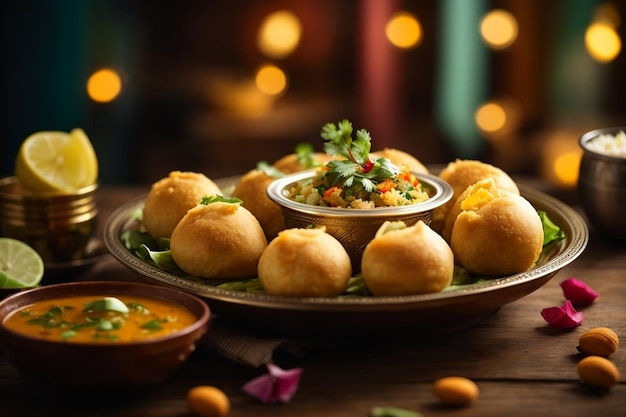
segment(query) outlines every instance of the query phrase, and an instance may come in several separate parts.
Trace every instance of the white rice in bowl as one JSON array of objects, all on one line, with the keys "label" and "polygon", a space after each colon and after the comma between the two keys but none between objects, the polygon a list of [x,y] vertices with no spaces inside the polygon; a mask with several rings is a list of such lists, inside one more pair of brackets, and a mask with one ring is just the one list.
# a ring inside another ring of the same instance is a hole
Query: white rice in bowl
[{"label": "white rice in bowl", "polygon": [[622,131],[621,131],[614,136],[610,134],[602,134],[590,140],[586,143],[586,147],[591,151],[609,156],[613,156],[617,157],[626,158],[626,134]]}]

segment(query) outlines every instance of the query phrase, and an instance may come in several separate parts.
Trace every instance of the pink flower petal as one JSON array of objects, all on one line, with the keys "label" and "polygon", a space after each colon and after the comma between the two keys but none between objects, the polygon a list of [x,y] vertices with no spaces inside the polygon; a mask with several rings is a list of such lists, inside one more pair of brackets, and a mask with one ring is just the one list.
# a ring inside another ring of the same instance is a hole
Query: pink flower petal
[{"label": "pink flower petal", "polygon": [[294,368],[289,370],[285,370],[273,364],[269,363],[267,366],[269,373],[260,376],[250,381],[243,386],[243,391],[264,403],[289,402],[298,389],[299,382],[302,368]]},{"label": "pink flower petal", "polygon": [[243,387],[243,391],[262,402],[262,403],[266,403],[273,402],[274,386],[274,379],[270,374],[265,374],[253,379],[247,383]]},{"label": "pink flower petal", "polygon": [[284,403],[290,401],[297,390],[299,385],[300,376],[302,372],[302,368],[295,368],[288,370],[284,370],[273,364],[269,363],[267,366],[269,371],[276,379],[275,393],[279,401]]},{"label": "pink flower petal", "polygon": [[571,301],[573,305],[580,306],[585,306],[590,304],[598,297],[598,293],[582,281],[575,278],[569,278],[560,283],[566,299]]},{"label": "pink flower petal", "polygon": [[541,314],[548,324],[554,327],[565,329],[573,328],[581,324],[584,318],[583,313],[575,310],[570,300],[566,300],[562,307],[552,307],[546,308],[541,311]]}]

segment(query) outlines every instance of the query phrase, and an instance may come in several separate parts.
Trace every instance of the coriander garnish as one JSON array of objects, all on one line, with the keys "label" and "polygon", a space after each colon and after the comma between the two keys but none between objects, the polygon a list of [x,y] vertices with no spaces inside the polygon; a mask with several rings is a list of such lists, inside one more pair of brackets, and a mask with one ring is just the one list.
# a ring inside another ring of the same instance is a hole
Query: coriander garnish
[{"label": "coriander garnish", "polygon": [[325,152],[332,156],[346,158],[333,160],[326,164],[327,169],[323,176],[328,182],[329,187],[340,187],[346,189],[346,193],[357,194],[362,190],[369,192],[375,190],[377,184],[394,177],[400,172],[399,168],[386,158],[380,158],[374,161],[370,160],[371,138],[370,133],[364,129],[356,131],[356,138],[352,139],[353,125],[347,120],[343,120],[337,124],[328,123],[322,127],[321,137],[325,139],[324,148]]}]

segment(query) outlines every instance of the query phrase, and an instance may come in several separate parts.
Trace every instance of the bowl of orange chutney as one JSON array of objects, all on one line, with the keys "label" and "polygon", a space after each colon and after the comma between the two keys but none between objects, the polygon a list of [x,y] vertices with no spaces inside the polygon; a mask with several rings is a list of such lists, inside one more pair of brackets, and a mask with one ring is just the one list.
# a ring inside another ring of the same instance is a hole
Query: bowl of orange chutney
[{"label": "bowl of orange chutney", "polygon": [[148,386],[160,383],[185,362],[208,327],[210,311],[206,303],[196,296],[167,287],[129,282],[73,282],[40,287],[12,295],[0,302],[0,345],[4,348],[14,364],[25,376],[39,383],[62,388],[87,390],[102,389],[123,389]]}]

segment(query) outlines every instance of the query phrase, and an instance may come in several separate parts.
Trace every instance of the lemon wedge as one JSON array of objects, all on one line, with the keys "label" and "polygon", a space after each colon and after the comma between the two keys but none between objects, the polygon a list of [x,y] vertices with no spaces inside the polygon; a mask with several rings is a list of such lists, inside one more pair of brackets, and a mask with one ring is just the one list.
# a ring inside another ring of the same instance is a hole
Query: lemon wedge
[{"label": "lemon wedge", "polygon": [[44,274],[44,264],[39,254],[32,248],[28,245],[18,240],[10,238],[0,238],[0,288],[26,288],[38,286]]},{"label": "lemon wedge", "polygon": [[97,181],[98,173],[98,162],[93,146],[84,131],[77,127],[69,133],[57,131],[45,131],[37,132],[26,138],[19,150],[16,162],[15,173],[17,177],[23,185],[35,192],[66,191],[73,191],[93,184]]}]

